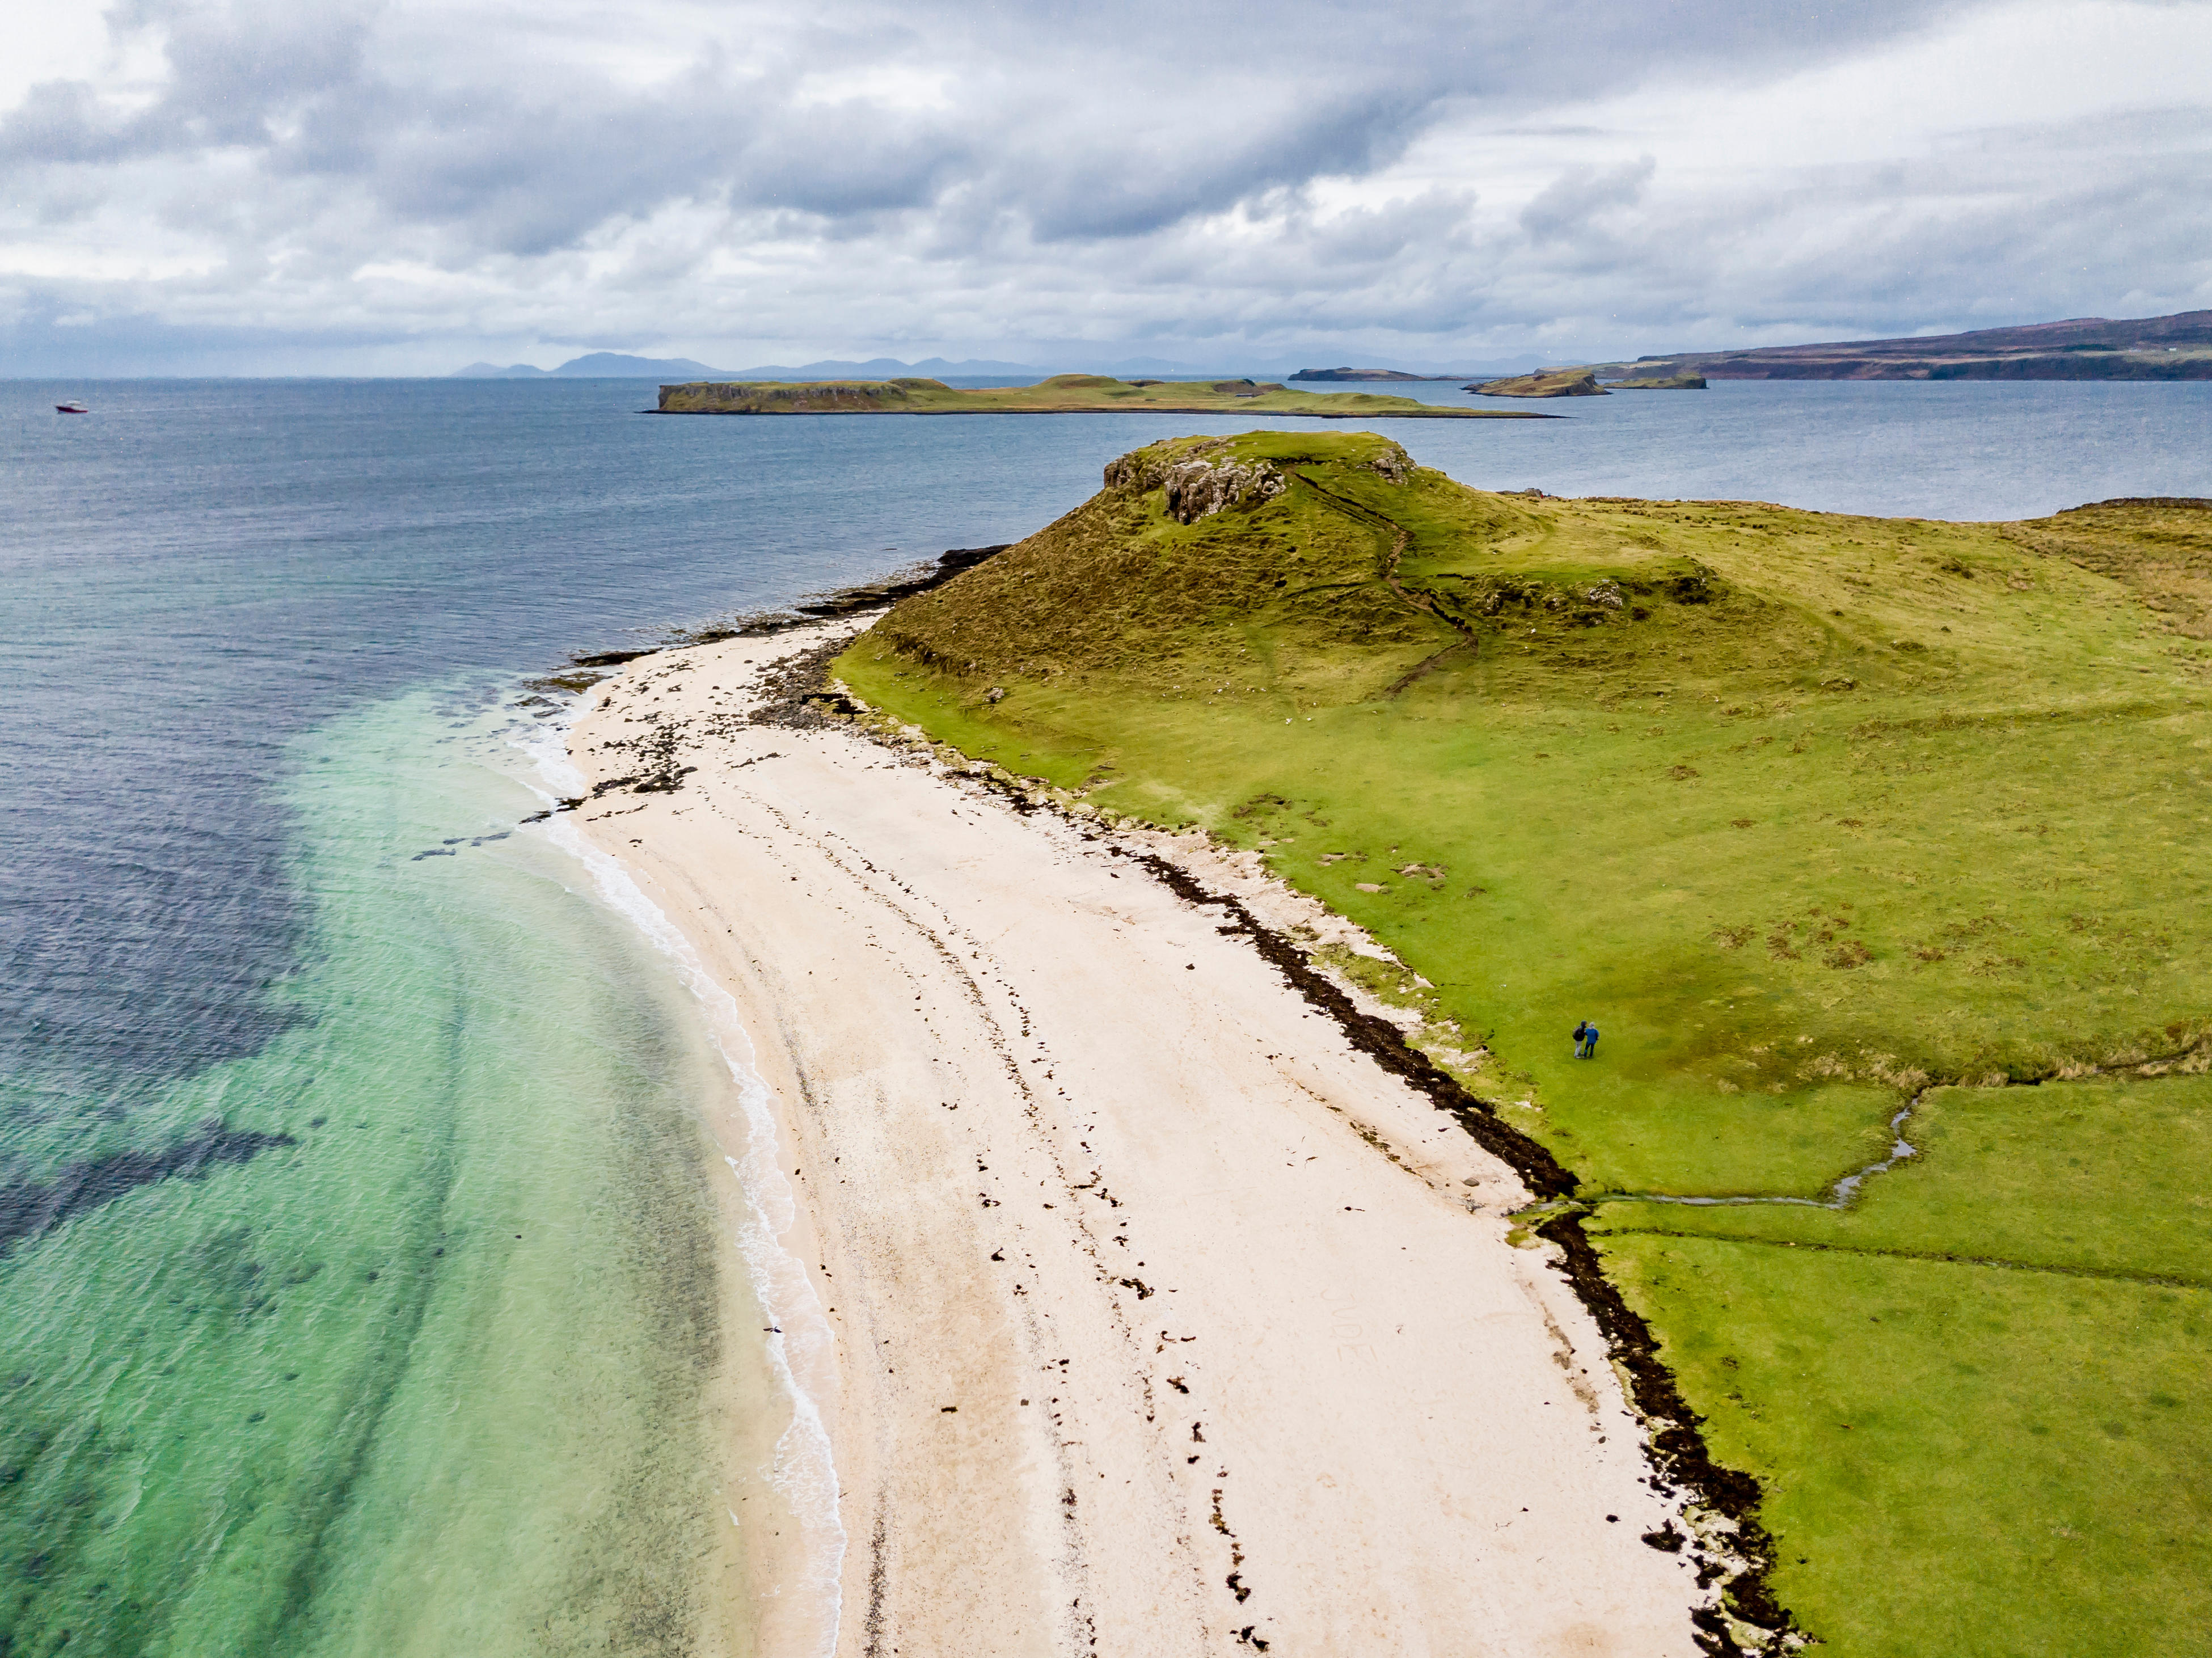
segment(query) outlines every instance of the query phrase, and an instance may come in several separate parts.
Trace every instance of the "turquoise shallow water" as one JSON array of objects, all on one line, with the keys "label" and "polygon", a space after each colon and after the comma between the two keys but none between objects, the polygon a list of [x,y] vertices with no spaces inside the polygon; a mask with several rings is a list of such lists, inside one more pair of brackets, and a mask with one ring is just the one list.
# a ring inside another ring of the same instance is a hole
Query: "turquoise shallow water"
[{"label": "turquoise shallow water", "polygon": [[[727,421],[639,418],[651,389],[625,383],[149,383],[0,386],[0,726],[10,786],[0,793],[0,1655],[749,1653],[773,1617],[781,1655],[818,1648],[838,1543],[819,1437],[781,1368],[807,1336],[803,1284],[769,1244],[781,1192],[728,1012],[636,906],[547,830],[514,829],[536,804],[514,688],[565,657],[1029,531],[1085,498],[1110,457],[1161,436],[1255,424],[1177,416]],[[2212,386],[1744,386],[1578,404],[1574,420],[1393,426],[1419,459],[1476,484],[1570,492],[1752,496],[1815,507],[1970,517],[2030,513],[2106,495],[2212,493]],[[71,394],[95,413],[64,421],[50,404]]]},{"label": "turquoise shallow water", "polygon": [[329,723],[301,739],[287,794],[298,829],[293,878],[307,908],[304,958],[277,993],[295,1017],[266,1048],[176,1083],[115,1135],[186,1138],[204,1121],[287,1139],[246,1163],[143,1185],[0,1262],[10,1328],[0,1565],[9,1584],[9,1652],[668,1652],[745,1641],[730,1625],[728,1484],[738,1422],[779,1407],[711,1182],[726,1180],[700,1121],[734,1085],[685,988],[636,931],[581,888],[575,861],[515,821],[535,805],[499,711],[465,712],[416,692]]}]

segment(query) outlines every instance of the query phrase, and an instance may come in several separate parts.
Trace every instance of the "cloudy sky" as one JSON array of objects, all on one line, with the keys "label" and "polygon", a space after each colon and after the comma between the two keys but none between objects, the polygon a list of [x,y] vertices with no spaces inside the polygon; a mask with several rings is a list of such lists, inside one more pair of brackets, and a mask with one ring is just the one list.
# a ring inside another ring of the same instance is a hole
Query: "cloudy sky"
[{"label": "cloudy sky", "polygon": [[475,358],[552,365],[589,349],[693,356],[723,367],[848,355],[987,355],[1059,366],[1146,355],[1221,367],[1304,361],[1471,362],[1531,353],[1556,360],[2212,307],[2212,0],[1855,0],[1684,4],[1664,0],[1470,0],[1459,4],[993,0],[0,0],[0,373],[441,373]]}]

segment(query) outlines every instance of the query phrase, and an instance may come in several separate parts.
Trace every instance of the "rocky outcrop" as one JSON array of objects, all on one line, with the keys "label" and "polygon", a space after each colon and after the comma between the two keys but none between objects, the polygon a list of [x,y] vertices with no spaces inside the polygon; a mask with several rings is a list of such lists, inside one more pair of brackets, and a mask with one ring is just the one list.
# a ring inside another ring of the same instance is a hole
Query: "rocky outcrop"
[{"label": "rocky outcrop", "polygon": [[1171,449],[1155,446],[1119,457],[1103,470],[1107,489],[1139,495],[1164,488],[1169,513],[1182,524],[1191,524],[1231,507],[1255,505],[1283,494],[1290,480],[1279,468],[1266,461],[1209,460],[1206,456],[1227,446],[1225,438]]},{"label": "rocky outcrop", "polygon": [[[1283,494],[1291,477],[1276,463],[1259,459],[1207,459],[1231,446],[1232,439],[1215,438],[1184,443],[1153,445],[1117,458],[1104,468],[1103,481],[1108,490],[1139,495],[1164,489],[1168,512],[1180,522],[1188,525],[1231,507],[1254,507]],[[1405,451],[1395,443],[1387,443],[1365,464],[1390,483],[1403,485],[1411,476],[1413,463]]]},{"label": "rocky outcrop", "polygon": [[1170,469],[1164,480],[1167,509],[1180,523],[1189,524],[1231,507],[1258,504],[1282,493],[1288,486],[1288,478],[1271,463],[1192,460]]}]

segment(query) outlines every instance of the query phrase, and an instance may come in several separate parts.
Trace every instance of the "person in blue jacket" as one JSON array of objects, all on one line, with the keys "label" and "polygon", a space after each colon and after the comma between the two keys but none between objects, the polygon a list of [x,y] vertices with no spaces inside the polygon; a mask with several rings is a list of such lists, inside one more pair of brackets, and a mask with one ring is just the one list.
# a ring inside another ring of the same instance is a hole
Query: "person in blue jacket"
[{"label": "person in blue jacket", "polygon": [[1584,1021],[1583,1028],[1583,1040],[1579,1056],[1585,1059],[1594,1058],[1600,1032],[1594,1023]]}]

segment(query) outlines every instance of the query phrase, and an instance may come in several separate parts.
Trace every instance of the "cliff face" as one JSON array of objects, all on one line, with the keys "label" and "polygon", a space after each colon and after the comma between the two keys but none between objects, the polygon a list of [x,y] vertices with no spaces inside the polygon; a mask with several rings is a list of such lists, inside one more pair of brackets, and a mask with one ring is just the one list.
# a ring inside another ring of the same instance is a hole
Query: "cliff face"
[{"label": "cliff face", "polygon": [[700,381],[660,386],[658,407],[662,413],[844,413],[900,411],[912,409],[930,392],[948,393],[951,389],[933,379],[906,379],[879,382],[835,381],[793,384]]}]

